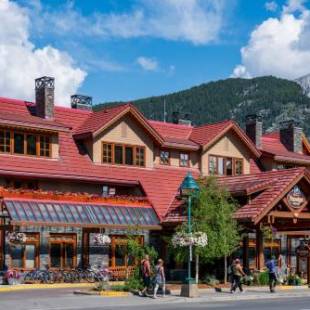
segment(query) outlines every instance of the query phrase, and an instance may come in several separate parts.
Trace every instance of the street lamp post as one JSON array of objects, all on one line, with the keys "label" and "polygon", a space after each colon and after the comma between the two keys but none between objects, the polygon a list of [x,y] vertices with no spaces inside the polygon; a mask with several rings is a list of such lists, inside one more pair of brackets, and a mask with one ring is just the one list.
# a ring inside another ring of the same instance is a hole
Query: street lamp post
[{"label": "street lamp post", "polygon": [[[192,194],[199,191],[199,187],[195,180],[190,172],[188,172],[188,173],[184,179],[180,187],[180,192],[181,196],[186,197],[187,197],[188,206],[187,211],[188,219],[188,233],[190,236],[192,232],[191,217],[191,212]],[[197,285],[191,277],[191,273],[192,251],[192,244],[189,245],[188,269],[188,276],[181,290],[181,296],[190,297],[194,297],[198,296],[198,290]]]}]

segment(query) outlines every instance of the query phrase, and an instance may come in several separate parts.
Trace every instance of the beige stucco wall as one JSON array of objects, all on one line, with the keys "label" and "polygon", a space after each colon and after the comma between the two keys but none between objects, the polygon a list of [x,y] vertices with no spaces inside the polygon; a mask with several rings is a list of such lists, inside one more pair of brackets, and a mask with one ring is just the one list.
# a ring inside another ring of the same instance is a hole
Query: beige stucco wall
[{"label": "beige stucco wall", "polygon": [[[180,166],[179,163],[180,153],[188,153],[190,156],[190,167],[193,168],[199,169],[199,161],[200,163],[199,157],[199,153],[197,152],[192,152],[184,151],[176,149],[165,149],[170,152],[170,166],[178,167]],[[155,153],[154,151],[155,157],[154,164],[156,165],[160,165],[160,148],[155,147]]]},{"label": "beige stucco wall", "polygon": [[208,159],[209,155],[215,155],[228,157],[243,158],[244,172],[246,174],[250,173],[250,162],[251,154],[248,148],[234,132],[231,129],[227,134],[223,136],[220,140],[204,152],[201,158],[201,171],[203,175],[208,175]]},{"label": "beige stucco wall", "polygon": [[145,130],[137,121],[128,115],[123,117],[118,121],[110,127],[95,138],[93,145],[93,161],[96,163],[101,163],[102,159],[101,157],[102,151],[102,142],[108,142],[125,144],[143,146],[145,147],[145,161],[146,167],[153,167],[154,159],[154,148],[152,139],[148,135]]}]

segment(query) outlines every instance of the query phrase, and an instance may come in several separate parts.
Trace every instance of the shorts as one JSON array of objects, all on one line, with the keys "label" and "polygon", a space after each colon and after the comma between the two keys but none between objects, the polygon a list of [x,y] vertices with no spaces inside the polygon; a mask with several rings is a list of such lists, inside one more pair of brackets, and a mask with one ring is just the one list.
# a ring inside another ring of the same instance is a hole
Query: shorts
[{"label": "shorts", "polygon": [[144,275],[143,280],[144,287],[149,287],[150,285],[151,280],[149,276],[145,276]]}]

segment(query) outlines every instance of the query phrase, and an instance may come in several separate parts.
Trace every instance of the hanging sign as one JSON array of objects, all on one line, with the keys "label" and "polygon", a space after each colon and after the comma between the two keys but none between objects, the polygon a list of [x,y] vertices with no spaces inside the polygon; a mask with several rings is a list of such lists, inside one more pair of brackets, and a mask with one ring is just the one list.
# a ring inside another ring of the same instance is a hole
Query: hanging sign
[{"label": "hanging sign", "polygon": [[296,209],[300,208],[303,204],[305,201],[305,197],[304,195],[298,186],[296,185],[287,195],[287,200],[290,206]]},{"label": "hanging sign", "polygon": [[309,257],[310,255],[310,250],[309,245],[304,242],[300,242],[302,243],[296,248],[296,255],[300,257]]}]

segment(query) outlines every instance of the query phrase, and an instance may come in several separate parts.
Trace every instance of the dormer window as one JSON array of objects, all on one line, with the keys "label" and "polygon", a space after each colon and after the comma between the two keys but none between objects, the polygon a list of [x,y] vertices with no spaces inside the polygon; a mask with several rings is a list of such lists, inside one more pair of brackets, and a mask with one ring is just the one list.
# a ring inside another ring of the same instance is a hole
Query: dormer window
[{"label": "dormer window", "polygon": [[142,146],[127,145],[121,144],[117,144],[102,142],[102,161],[103,163],[123,165],[136,166],[145,166],[145,148]]},{"label": "dormer window", "polygon": [[228,176],[237,175],[242,175],[243,173],[243,159],[239,158],[226,157],[211,155],[209,157],[209,174],[212,175]]},{"label": "dormer window", "polygon": [[38,156],[47,157],[51,157],[51,137],[46,135],[37,134],[29,132],[23,132],[14,130],[0,129],[0,152],[3,153],[23,155]]}]

